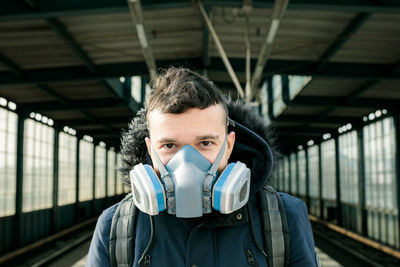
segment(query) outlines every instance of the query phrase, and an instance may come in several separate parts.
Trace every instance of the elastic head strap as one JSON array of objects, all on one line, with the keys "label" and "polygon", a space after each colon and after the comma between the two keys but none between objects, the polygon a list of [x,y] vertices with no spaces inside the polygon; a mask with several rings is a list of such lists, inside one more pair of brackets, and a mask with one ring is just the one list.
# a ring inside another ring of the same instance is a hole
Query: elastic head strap
[{"label": "elastic head strap", "polygon": [[167,170],[163,164],[156,151],[152,143],[150,141],[151,147],[152,155],[155,161],[154,164],[156,165],[160,172],[161,178],[169,174]]},{"label": "elastic head strap", "polygon": [[224,154],[226,150],[227,141],[227,137],[225,135],[224,141],[220,150],[209,171],[207,172],[210,174],[215,175],[216,172],[218,168]]},{"label": "elastic head strap", "polygon": [[167,193],[170,193],[174,191],[174,187],[169,173],[163,164],[156,151],[154,147],[150,141],[151,146],[152,154],[154,161],[154,165],[159,169],[160,173],[161,179],[164,183]]}]

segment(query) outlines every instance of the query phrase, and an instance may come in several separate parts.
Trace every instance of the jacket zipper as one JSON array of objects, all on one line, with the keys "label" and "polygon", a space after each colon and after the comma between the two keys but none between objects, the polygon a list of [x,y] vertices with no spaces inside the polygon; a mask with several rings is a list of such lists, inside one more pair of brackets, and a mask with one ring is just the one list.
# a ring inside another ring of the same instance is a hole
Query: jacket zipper
[{"label": "jacket zipper", "polygon": [[252,252],[250,252],[252,251],[248,249],[246,252],[247,260],[250,266],[258,266],[258,265],[254,257]]},{"label": "jacket zipper", "polygon": [[151,266],[151,257],[148,253],[147,255],[145,255],[144,261],[142,265],[142,266],[147,267]]}]

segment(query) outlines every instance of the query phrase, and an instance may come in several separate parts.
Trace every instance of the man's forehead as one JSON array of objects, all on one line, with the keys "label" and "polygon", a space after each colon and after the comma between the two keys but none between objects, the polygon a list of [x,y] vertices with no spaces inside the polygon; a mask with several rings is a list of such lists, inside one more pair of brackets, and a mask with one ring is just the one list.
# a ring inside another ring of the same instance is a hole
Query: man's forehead
[{"label": "man's forehead", "polygon": [[195,122],[199,120],[206,120],[210,121],[210,123],[214,121],[225,125],[227,120],[227,115],[223,107],[219,104],[215,104],[217,105],[210,106],[204,109],[196,108],[188,108],[185,112],[179,113],[174,113],[164,112],[159,109],[152,110],[148,112],[147,116],[148,124],[154,123],[159,124],[166,123],[164,122],[170,123],[171,121],[176,122],[186,122],[190,123],[191,122]]}]

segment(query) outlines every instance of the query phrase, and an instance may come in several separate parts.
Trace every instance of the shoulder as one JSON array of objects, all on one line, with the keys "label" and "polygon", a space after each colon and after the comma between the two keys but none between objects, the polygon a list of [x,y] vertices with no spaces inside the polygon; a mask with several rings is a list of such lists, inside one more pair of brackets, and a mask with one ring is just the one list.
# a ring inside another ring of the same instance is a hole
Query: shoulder
[{"label": "shoulder", "polygon": [[112,219],[117,208],[119,204],[119,202],[103,211],[99,217],[97,221],[96,227],[94,231],[90,246],[86,263],[86,266],[109,266],[109,249],[110,231],[111,227]]},{"label": "shoulder", "polygon": [[101,245],[108,248],[110,232],[113,217],[117,208],[120,203],[117,203],[103,211],[99,218],[98,218],[93,238],[92,242],[98,243],[98,245]]},{"label": "shoulder", "polygon": [[307,209],[305,203],[300,199],[292,196],[286,193],[280,192],[279,193],[279,194],[285,207],[286,212],[288,217],[291,216],[291,217],[295,216],[304,215],[308,215]]},{"label": "shoulder", "polygon": [[290,266],[317,266],[315,259],[316,256],[314,246],[315,246],[314,241],[311,224],[308,217],[308,213],[307,208],[304,202],[298,198],[292,196],[288,194],[279,192],[279,194],[285,207],[290,238],[290,256],[291,262]]},{"label": "shoulder", "polygon": [[109,234],[113,217],[120,202],[119,202],[104,210],[100,216],[99,216],[96,227],[98,231],[104,234]]}]

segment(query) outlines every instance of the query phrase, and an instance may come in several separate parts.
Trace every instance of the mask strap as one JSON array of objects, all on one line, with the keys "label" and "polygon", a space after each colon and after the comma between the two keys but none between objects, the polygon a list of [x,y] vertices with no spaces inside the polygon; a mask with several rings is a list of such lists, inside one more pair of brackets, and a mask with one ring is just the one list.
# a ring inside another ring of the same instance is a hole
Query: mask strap
[{"label": "mask strap", "polygon": [[224,154],[226,149],[227,139],[225,136],[223,144],[216,158],[209,171],[208,170],[208,174],[215,176],[216,173],[220,163]]},{"label": "mask strap", "polygon": [[174,191],[174,187],[169,173],[163,164],[156,151],[154,147],[150,141],[151,147],[152,152],[153,150],[153,157],[155,162],[154,163],[158,168],[159,169],[161,178],[164,183],[167,193],[173,192]]},{"label": "mask strap", "polygon": [[216,175],[217,170],[224,154],[226,150],[227,138],[225,137],[223,144],[214,162],[209,170],[207,175],[203,183],[203,213],[207,213],[211,212],[211,189],[212,183]]}]

